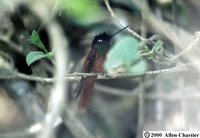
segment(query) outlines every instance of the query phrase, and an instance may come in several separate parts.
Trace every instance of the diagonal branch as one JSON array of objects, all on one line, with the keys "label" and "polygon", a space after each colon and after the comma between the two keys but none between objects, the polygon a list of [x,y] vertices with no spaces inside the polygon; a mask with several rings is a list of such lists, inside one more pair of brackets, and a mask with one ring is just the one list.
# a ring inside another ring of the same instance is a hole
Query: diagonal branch
[{"label": "diagonal branch", "polygon": [[[104,2],[113,19],[121,26],[124,27],[124,25],[120,22],[118,18],[115,14],[110,6],[110,5],[108,0],[104,0]],[[148,39],[144,38],[129,28],[127,28],[128,32],[130,33],[136,38],[141,41],[145,41]]]}]

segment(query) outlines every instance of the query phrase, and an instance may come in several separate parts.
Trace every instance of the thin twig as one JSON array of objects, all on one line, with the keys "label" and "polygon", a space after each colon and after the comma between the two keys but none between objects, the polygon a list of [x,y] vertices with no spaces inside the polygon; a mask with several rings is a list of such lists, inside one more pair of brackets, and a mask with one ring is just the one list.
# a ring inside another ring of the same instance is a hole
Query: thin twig
[{"label": "thin twig", "polygon": [[137,96],[138,92],[139,92],[138,88],[136,88],[131,92],[127,90],[110,87],[98,84],[95,84],[95,85],[94,89],[101,92],[102,93],[110,94],[120,96],[124,96],[129,97],[134,96],[132,97]]},{"label": "thin twig", "polygon": [[[146,89],[145,84],[144,77],[141,77],[139,82],[139,86],[138,101],[138,123],[137,134],[137,138],[138,138],[142,137],[143,133],[141,132],[143,132],[144,122],[144,117],[145,113],[144,115],[145,109],[145,91]],[[146,0],[142,0],[142,4],[143,3],[141,12],[142,14],[142,18],[141,31],[141,35],[144,37],[146,37],[147,33],[146,31],[146,27],[144,25],[144,21],[145,11],[147,7],[145,2],[144,1]]]},{"label": "thin twig", "polygon": [[22,47],[19,45],[10,40],[8,40],[10,39],[5,36],[0,35],[0,41],[1,41],[7,44],[8,47],[14,51],[18,53],[23,55],[24,54],[23,51]]},{"label": "thin twig", "polygon": [[144,99],[145,95],[144,96],[145,89],[144,82],[144,78],[141,78],[140,80],[139,87],[140,91],[139,89],[138,98],[139,101],[138,106],[138,127],[137,134],[137,138],[141,138],[142,137],[142,133],[144,124],[144,111],[145,99],[144,101],[145,97]]},{"label": "thin twig", "polygon": [[186,48],[174,57],[172,60],[175,60],[186,54],[188,51],[189,53],[189,50],[200,45],[200,31],[197,31],[195,34],[195,40]]},{"label": "thin twig", "polygon": [[[190,34],[185,31],[183,31],[183,29],[177,26],[173,26],[167,22],[166,22],[162,20],[158,20],[158,19],[148,7],[145,12],[146,16],[145,17],[146,22],[151,26],[159,33],[163,35],[167,38],[173,43],[176,48],[182,49],[188,45],[192,38]],[[181,56],[185,55],[184,56],[184,58],[189,59],[187,60],[191,61],[198,58],[198,55],[192,54],[185,54],[188,50],[192,48],[193,47],[189,47],[184,50],[183,51],[185,52],[181,52],[175,60]],[[139,0],[132,0],[132,3],[136,6],[141,10],[142,8],[142,2]],[[180,31],[185,33],[183,34],[185,35],[181,35]],[[176,30],[179,30],[179,32],[178,34]],[[145,0],[146,5],[148,5],[146,1]],[[174,29],[175,28],[177,29]]]},{"label": "thin twig", "polygon": [[75,138],[94,138],[89,132],[83,125],[75,116],[74,112],[72,110],[68,109],[67,109],[65,113],[64,120],[65,123],[69,129],[73,134]]},{"label": "thin twig", "polygon": [[[148,6],[147,2],[145,0],[144,2],[146,6],[146,8],[144,12],[145,12],[146,16],[144,16],[144,19],[156,30],[160,32],[158,33],[161,33],[173,43],[174,45],[180,47],[178,48],[182,48],[182,47],[184,44],[180,39],[176,33],[175,33],[173,29],[169,28],[167,23],[161,20],[158,20],[158,19],[151,11]],[[143,5],[142,1],[135,0],[137,1],[132,0],[132,3],[136,6],[141,10],[143,6]]]},{"label": "thin twig", "polygon": [[[124,27],[124,25],[123,25],[115,14],[110,6],[109,1],[108,0],[104,0],[104,2],[108,10],[113,18],[120,26]],[[127,28],[128,32],[129,32],[137,39],[141,41],[145,41],[147,39],[142,37],[141,36],[129,28]]]},{"label": "thin twig", "polygon": [[[127,73],[113,74],[95,73],[79,73],[67,74],[65,78],[67,80],[79,80],[82,76],[85,77],[93,76],[97,76],[97,79],[106,79],[131,78],[136,78],[144,76],[149,76],[160,75],[169,73],[173,73],[178,72],[190,70],[193,66],[193,65],[197,64],[198,65],[200,61],[195,61],[197,62],[190,62],[185,64],[181,64],[175,67],[167,69],[158,70],[152,71],[148,71],[144,73]],[[32,76],[16,72],[13,72],[7,75],[0,75],[0,80],[13,79],[22,79],[26,80],[39,82],[44,83],[51,83],[55,81],[55,78],[48,78],[36,76]]]},{"label": "thin twig", "polygon": [[[182,96],[182,94],[178,93],[179,94],[174,93],[164,94],[152,93],[148,93],[150,94],[146,94],[145,97],[147,99],[151,99],[156,100],[154,99],[163,100],[168,100],[166,101],[170,100],[174,101],[175,100],[180,100]],[[200,99],[200,94],[197,92],[192,92],[194,93],[189,93],[184,95],[184,98],[188,100],[188,99],[192,100],[196,99]]]}]

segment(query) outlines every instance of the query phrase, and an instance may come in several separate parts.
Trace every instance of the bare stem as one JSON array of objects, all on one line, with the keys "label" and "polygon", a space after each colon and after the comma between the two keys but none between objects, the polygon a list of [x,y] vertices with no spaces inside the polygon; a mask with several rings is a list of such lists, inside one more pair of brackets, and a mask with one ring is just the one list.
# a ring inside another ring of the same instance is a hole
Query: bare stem
[{"label": "bare stem", "polygon": [[[126,78],[136,78],[144,76],[149,76],[160,75],[168,73],[170,74],[171,73],[181,72],[184,71],[191,70],[191,69],[194,65],[198,65],[200,61],[194,61],[196,62],[191,62],[184,64],[177,65],[177,66],[172,68],[159,70],[152,71],[148,71],[144,73],[128,73],[112,74],[94,73],[77,73],[67,74],[65,78],[67,80],[79,80],[81,77],[82,76],[86,77],[91,76],[97,76],[97,79],[109,79]],[[11,79],[22,79],[26,80],[39,82],[44,83],[51,83],[55,81],[55,78],[47,78],[43,77],[33,76],[28,75],[16,72],[13,72],[7,75],[0,75],[0,80]]]},{"label": "bare stem", "polygon": [[[120,26],[124,27],[124,25],[123,25],[115,14],[110,6],[109,1],[108,0],[104,0],[104,2],[108,10],[112,17]],[[141,41],[145,41],[147,39],[142,37],[141,36],[129,28],[127,28],[128,32],[129,32],[137,39]]]},{"label": "bare stem", "polygon": [[39,133],[38,137],[47,138],[54,138],[55,136],[55,132],[54,125],[56,120],[61,117],[64,112],[65,101],[66,101],[65,89],[67,85],[63,76],[64,75],[65,77],[66,69],[67,71],[66,65],[68,61],[65,61],[68,59],[67,56],[65,49],[66,49],[67,42],[62,39],[64,39],[63,37],[62,30],[59,25],[55,22],[52,21],[52,22],[48,24],[49,32],[49,33],[51,37],[51,43],[55,51],[55,69],[56,67],[55,74],[55,83],[53,88],[48,102],[48,106],[47,113],[46,113],[42,128],[41,133]]}]

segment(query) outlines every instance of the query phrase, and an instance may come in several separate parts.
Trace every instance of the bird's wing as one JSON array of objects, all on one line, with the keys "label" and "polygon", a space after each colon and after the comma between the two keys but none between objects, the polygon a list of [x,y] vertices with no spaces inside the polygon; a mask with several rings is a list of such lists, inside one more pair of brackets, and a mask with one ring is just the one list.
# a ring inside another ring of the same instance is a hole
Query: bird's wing
[{"label": "bird's wing", "polygon": [[92,49],[92,51],[91,49],[85,58],[84,63],[84,71],[87,73],[91,72],[92,68],[94,65],[97,52],[95,49]]}]

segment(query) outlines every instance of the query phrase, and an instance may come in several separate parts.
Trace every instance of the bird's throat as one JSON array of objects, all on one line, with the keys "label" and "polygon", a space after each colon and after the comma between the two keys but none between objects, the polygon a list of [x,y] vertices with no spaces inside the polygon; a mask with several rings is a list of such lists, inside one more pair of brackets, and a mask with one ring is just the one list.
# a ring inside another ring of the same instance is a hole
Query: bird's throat
[{"label": "bird's throat", "polygon": [[108,50],[107,46],[100,46],[102,47],[98,47],[96,48],[98,53],[99,54],[103,56],[105,56]]}]

